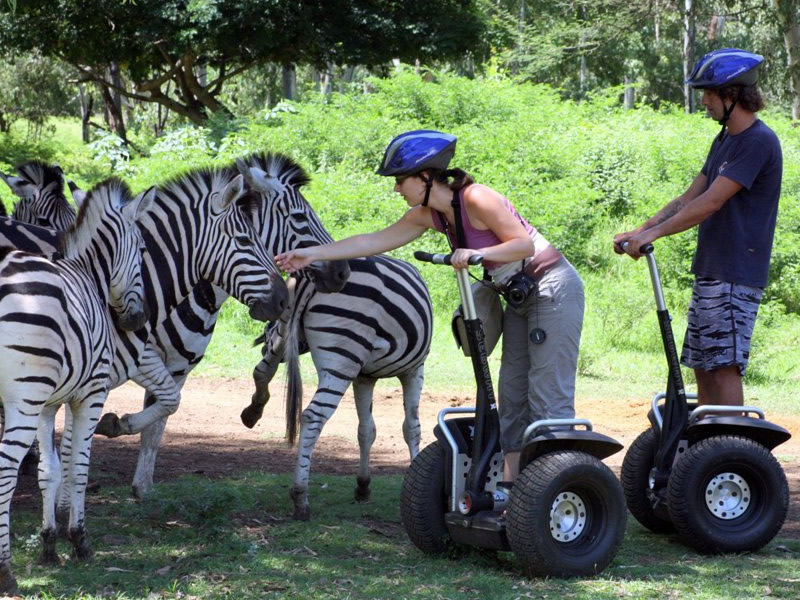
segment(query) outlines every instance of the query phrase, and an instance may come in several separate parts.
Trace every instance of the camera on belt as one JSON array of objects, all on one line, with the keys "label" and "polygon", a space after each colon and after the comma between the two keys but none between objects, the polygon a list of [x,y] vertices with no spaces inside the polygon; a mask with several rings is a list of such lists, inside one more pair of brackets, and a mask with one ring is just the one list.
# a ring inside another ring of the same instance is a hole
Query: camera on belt
[{"label": "camera on belt", "polygon": [[509,278],[499,291],[510,305],[515,308],[520,306],[535,292],[537,285],[536,281],[523,270]]}]

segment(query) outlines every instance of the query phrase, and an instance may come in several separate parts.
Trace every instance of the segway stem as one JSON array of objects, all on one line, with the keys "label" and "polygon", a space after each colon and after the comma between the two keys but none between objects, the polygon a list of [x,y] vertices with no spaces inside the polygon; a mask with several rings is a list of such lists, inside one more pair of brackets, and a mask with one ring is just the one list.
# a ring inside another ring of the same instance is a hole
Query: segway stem
[{"label": "segway stem", "polygon": [[639,250],[646,256],[657,309],[657,316],[668,367],[668,379],[662,426],[654,463],[655,470],[654,475],[657,486],[665,485],[678,445],[687,425],[687,399],[671,322],[671,317],[667,309],[660,277],[652,244],[647,244]]}]

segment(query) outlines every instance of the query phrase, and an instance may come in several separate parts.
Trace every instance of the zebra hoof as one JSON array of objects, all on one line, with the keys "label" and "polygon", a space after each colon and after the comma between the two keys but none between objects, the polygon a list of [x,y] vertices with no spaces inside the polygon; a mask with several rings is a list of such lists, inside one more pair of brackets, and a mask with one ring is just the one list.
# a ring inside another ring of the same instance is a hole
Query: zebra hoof
[{"label": "zebra hoof", "polygon": [[56,543],[57,533],[55,529],[48,529],[41,532],[42,549],[38,557],[38,564],[48,566],[58,566],[60,563],[56,550]]},{"label": "zebra hoof", "polygon": [[11,571],[10,563],[3,563],[0,567],[0,593],[4,596],[16,596],[20,595],[16,580]]},{"label": "zebra hoof", "polygon": [[257,423],[263,415],[263,406],[251,404],[242,411],[240,416],[243,424],[248,428],[252,429]]},{"label": "zebra hoof", "polygon": [[90,546],[87,532],[84,526],[80,526],[69,530],[69,538],[73,545],[73,551],[72,558],[78,561],[87,561],[91,559],[94,553]]},{"label": "zebra hoof", "polygon": [[307,498],[307,491],[305,488],[293,487],[290,493],[292,499],[295,506],[293,516],[293,520],[308,521],[311,519],[311,510]]},{"label": "zebra hoof", "polygon": [[310,506],[306,505],[305,507],[296,506],[293,515],[293,520],[302,521],[310,521],[311,517],[311,513]]},{"label": "zebra hoof", "polygon": [[122,435],[122,430],[119,417],[113,413],[106,413],[100,419],[95,430],[95,434],[99,434],[111,438],[117,437]]},{"label": "zebra hoof", "polygon": [[364,479],[360,478],[357,478],[357,485],[354,496],[357,503],[365,503],[369,501],[371,494],[371,490],[369,486],[371,479],[369,478]]}]

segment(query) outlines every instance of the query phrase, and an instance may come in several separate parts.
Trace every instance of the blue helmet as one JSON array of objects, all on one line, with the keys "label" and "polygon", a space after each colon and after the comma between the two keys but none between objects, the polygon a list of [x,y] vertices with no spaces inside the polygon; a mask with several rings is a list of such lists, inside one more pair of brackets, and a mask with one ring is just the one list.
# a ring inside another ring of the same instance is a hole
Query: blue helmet
[{"label": "blue helmet", "polygon": [[712,51],[703,56],[696,64],[691,74],[684,82],[692,87],[700,89],[715,89],[730,85],[754,85],[757,80],[757,71],[759,66],[764,60],[762,56],[744,50],[733,48],[725,48]]},{"label": "blue helmet", "polygon": [[457,138],[453,135],[431,130],[417,130],[404,133],[393,139],[386,149],[377,174],[387,176],[414,174],[427,169],[445,170],[454,155]]}]

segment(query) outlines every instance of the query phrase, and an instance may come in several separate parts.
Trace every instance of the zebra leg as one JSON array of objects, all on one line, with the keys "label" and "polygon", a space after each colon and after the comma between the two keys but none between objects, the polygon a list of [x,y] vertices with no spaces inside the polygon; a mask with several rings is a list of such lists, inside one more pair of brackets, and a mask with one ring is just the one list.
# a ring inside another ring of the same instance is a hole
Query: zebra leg
[{"label": "zebra leg", "polygon": [[252,429],[262,416],[264,407],[270,399],[269,384],[273,378],[280,364],[285,346],[285,338],[274,333],[270,334],[271,327],[266,329],[267,339],[262,352],[263,358],[256,366],[253,372],[253,377],[256,389],[251,398],[251,404],[244,409],[240,416],[243,424],[247,427]]},{"label": "zebra leg", "polygon": [[93,555],[85,525],[85,495],[88,478],[92,438],[96,424],[99,420],[107,395],[107,390],[99,390],[71,403],[73,416],[72,423],[72,431],[73,449],[69,472],[69,478],[71,490],[70,514],[68,534],[68,538],[73,546],[73,558],[80,560],[89,560]]},{"label": "zebra leg", "polygon": [[98,424],[95,432],[108,437],[114,437],[139,433],[146,427],[174,413],[178,408],[180,401],[180,388],[175,382],[155,348],[149,345],[145,349],[138,366],[138,371],[130,378],[135,382],[147,390],[157,400],[152,404],[136,414],[127,414],[120,417],[113,413],[107,413],[103,415]]},{"label": "zebra leg", "polygon": [[311,519],[311,511],[308,499],[308,485],[313,451],[324,425],[337,408],[345,391],[351,383],[350,379],[336,377],[329,372],[321,374],[319,378],[319,386],[311,402],[301,415],[300,440],[297,453],[295,475],[291,493],[291,497],[294,503],[293,519],[306,521]]},{"label": "zebra leg", "polygon": [[372,414],[373,400],[373,393],[376,379],[358,376],[353,382],[353,388],[358,418],[358,440],[360,452],[359,470],[357,476],[357,485],[355,489],[355,502],[367,502],[372,494],[369,486],[371,481],[369,465],[371,448],[376,438],[376,425]]},{"label": "zebra leg", "polygon": [[58,565],[59,561],[56,551],[57,528],[56,523],[56,505],[58,498],[59,488],[62,478],[59,457],[54,445],[55,416],[58,410],[59,406],[47,406],[42,412],[39,419],[37,437],[39,441],[40,455],[40,463],[38,471],[38,482],[42,497],[43,518],[41,534],[42,548],[38,558],[39,564],[48,565]]},{"label": "zebra leg", "polygon": [[[11,595],[18,595],[17,583],[11,570],[10,525],[10,510],[11,500],[17,484],[19,467],[28,449],[35,439],[38,413],[46,398],[38,399],[29,392],[24,395],[25,403],[12,401],[12,396],[9,390],[0,390],[3,394],[3,402],[5,422],[0,447],[0,594]],[[24,406],[25,412],[20,411],[20,406]]]},{"label": "zebra leg", "polygon": [[61,476],[56,507],[56,529],[58,537],[67,538],[69,521],[72,489],[70,477],[70,467],[72,460],[72,437],[73,417],[72,410],[69,404],[65,404],[65,417],[64,430],[62,434],[59,452],[61,460]]},{"label": "zebra leg", "polygon": [[424,381],[424,362],[415,369],[398,376],[402,386],[405,417],[402,429],[412,462],[418,453],[421,437],[421,430],[419,414],[419,406],[421,393]]},{"label": "zebra leg", "polygon": [[[135,473],[132,484],[132,492],[135,497],[142,499],[153,489],[153,477],[158,450],[165,428],[167,421],[166,417],[148,426],[141,432],[140,441],[140,450]],[[173,375],[173,380],[178,390],[182,389],[186,378],[185,374]],[[155,396],[148,390],[144,402],[144,408],[149,407],[157,401]]]}]

